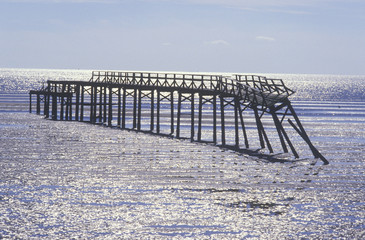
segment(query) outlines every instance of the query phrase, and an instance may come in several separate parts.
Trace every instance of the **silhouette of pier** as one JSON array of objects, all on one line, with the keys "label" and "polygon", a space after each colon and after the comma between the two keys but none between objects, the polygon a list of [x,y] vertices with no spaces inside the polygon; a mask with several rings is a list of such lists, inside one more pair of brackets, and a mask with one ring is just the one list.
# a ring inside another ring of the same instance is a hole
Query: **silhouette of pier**
[{"label": "silhouette of pier", "polygon": [[[273,148],[262,120],[263,115],[270,115],[274,125],[278,140],[284,153],[291,152],[297,159],[299,156],[283,124],[285,118],[308,146],[312,152],[315,158],[320,158],[325,164],[329,163],[313,145],[303,127],[288,97],[295,92],[287,88],[281,79],[270,79],[265,77],[253,75],[235,75],[231,76],[175,73],[127,72],[93,71],[90,81],[55,81],[49,80],[45,86],[38,90],[29,91],[30,99],[29,111],[32,112],[32,96],[36,96],[36,113],[41,115],[42,109],[46,119],[88,122],[95,124],[104,124],[110,127],[118,127],[122,129],[130,129],[179,138],[187,138],[193,141],[206,142],[240,151],[253,152],[249,139],[253,137],[248,132],[247,117],[252,116],[255,124],[256,134],[259,144],[259,148],[266,149],[272,154]],[[228,117],[234,130],[234,144],[230,145],[226,143],[227,129],[229,124]],[[208,127],[212,130],[211,140],[202,140],[202,131]],[[182,121],[190,126],[190,136],[182,136]],[[166,126],[166,119],[169,126],[169,133],[163,132],[161,128],[163,120]],[[250,115],[244,114],[250,110]],[[209,115],[205,112],[209,108]],[[294,120],[289,119],[290,115]]]}]

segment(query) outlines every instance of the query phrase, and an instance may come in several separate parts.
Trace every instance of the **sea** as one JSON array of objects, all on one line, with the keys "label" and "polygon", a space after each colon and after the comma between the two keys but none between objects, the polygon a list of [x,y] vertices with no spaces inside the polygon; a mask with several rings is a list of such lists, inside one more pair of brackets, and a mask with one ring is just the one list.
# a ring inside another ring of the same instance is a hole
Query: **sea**
[{"label": "sea", "polygon": [[[356,75],[277,74],[256,73],[263,76],[282,79],[288,87],[297,92],[289,98],[312,142],[328,161],[328,166],[313,157],[307,145],[300,142],[300,137],[293,137],[300,159],[289,157],[284,161],[278,162],[218,147],[208,143],[201,143],[132,131],[73,121],[53,121],[29,111],[29,90],[40,89],[47,80],[89,80],[93,70],[17,69],[0,69],[0,239],[365,239],[365,76]],[[211,136],[208,128],[203,134]],[[275,154],[281,150],[276,148]]]}]

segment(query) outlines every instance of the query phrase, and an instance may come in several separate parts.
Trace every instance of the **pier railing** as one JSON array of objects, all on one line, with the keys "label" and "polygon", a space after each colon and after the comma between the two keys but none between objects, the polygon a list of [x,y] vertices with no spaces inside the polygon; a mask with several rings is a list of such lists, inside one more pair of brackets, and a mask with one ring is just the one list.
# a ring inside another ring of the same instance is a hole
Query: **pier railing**
[{"label": "pier railing", "polygon": [[138,86],[163,87],[174,88],[178,88],[182,90],[192,89],[197,90],[204,90],[219,91],[220,87],[222,76],[218,75],[207,75],[187,74],[165,73],[158,73],[136,72],[113,72],[97,71],[93,71],[92,76],[89,82],[96,82],[114,84],[118,84]]},{"label": "pier railing", "polygon": [[295,92],[284,85],[284,82],[280,79],[269,79],[265,77],[253,75],[235,75],[231,77],[220,75],[214,75],[174,73],[159,73],[137,72],[120,72],[98,71],[93,71],[90,81],[95,83],[118,84],[141,87],[171,88],[181,91],[197,91],[195,90],[217,92],[228,95],[235,96],[244,101],[244,104],[249,107],[253,106],[258,107],[264,111],[279,102],[283,102],[287,98]]}]

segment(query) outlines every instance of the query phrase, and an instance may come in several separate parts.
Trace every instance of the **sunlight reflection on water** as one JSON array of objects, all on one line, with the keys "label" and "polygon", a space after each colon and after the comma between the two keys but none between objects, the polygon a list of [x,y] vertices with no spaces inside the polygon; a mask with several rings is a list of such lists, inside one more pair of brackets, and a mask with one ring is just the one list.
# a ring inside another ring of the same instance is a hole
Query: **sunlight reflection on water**
[{"label": "sunlight reflection on water", "polygon": [[[365,235],[365,187],[365,169],[364,165],[365,133],[364,102],[352,103],[350,98],[337,101],[309,101],[309,99],[320,100],[310,92],[315,83],[308,83],[308,75],[296,81],[294,77],[287,82],[298,89],[298,97],[294,104],[307,131],[316,146],[330,161],[330,165],[312,164],[313,160],[309,149],[302,147],[298,137],[293,139],[300,156],[306,156],[300,161],[290,161],[282,163],[273,163],[263,159],[247,156],[206,144],[168,138],[75,122],[48,121],[39,116],[26,113],[28,100],[26,94],[0,95],[0,238],[40,239],[104,238],[119,239],[179,239],[184,238],[197,239],[316,239],[363,239]],[[5,84],[2,90],[10,92],[25,92],[28,87],[34,87],[37,74],[46,81],[50,74],[54,77],[68,77],[61,71],[41,73],[33,70],[19,75],[16,79],[26,85],[21,87]],[[332,87],[320,87],[326,99],[345,94],[327,93]],[[347,97],[357,95],[357,99],[364,99],[360,90],[353,90]],[[211,137],[211,129],[204,129],[203,138]],[[21,79],[30,74],[33,80],[27,83]],[[71,78],[78,78],[85,73],[80,71],[80,75],[69,74]],[[353,86],[358,86],[360,81],[355,77]],[[249,129],[249,134],[256,134],[253,129]]]},{"label": "sunlight reflection on water", "polygon": [[[191,143],[184,140],[171,139],[74,122],[60,122],[48,121],[34,115],[9,113],[2,116],[4,126],[0,137],[2,166],[0,191],[2,236],[25,238],[64,238],[103,238],[107,237],[118,238],[169,238],[173,237],[194,238],[311,238],[320,236],[326,238],[350,236],[359,239],[364,225],[363,218],[365,210],[362,200],[364,196],[364,168],[357,158],[363,145],[342,156],[346,159],[335,158],[338,153],[332,153],[334,147],[322,148],[332,164],[325,166],[311,166],[308,161],[288,163],[270,163],[204,144]],[[336,144],[335,152],[346,148],[346,144]],[[15,128],[10,125],[21,125],[27,128]],[[338,164],[347,159],[349,164]],[[27,136],[37,140],[30,142]]]}]

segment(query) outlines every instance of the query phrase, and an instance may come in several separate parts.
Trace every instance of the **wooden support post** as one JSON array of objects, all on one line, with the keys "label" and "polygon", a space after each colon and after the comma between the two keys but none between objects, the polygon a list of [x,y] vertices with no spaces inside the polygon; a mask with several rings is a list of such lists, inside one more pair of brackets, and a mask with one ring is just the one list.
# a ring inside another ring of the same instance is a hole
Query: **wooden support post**
[{"label": "wooden support post", "polygon": [[329,162],[314,146],[310,140],[301,123],[296,113],[291,105],[290,101],[288,104],[288,107],[292,114],[299,128],[299,129],[297,128],[293,122],[288,119],[289,122],[292,126],[309,146],[315,158],[320,158],[324,163],[325,164],[329,164]]},{"label": "wooden support post", "polygon": [[238,108],[239,112],[241,124],[242,129],[244,137],[245,145],[245,146],[248,150],[249,146],[248,138],[245,126],[242,112],[241,106],[240,104],[238,105],[239,109]]},{"label": "wooden support post", "polygon": [[252,108],[254,109],[256,121],[257,126],[259,134],[260,141],[262,149],[263,148],[265,148],[265,144],[263,140],[264,139],[271,154],[272,152],[273,154],[273,150],[268,138],[265,131],[262,123],[259,116],[257,107]]},{"label": "wooden support post", "polygon": [[94,87],[95,86],[91,85],[90,94],[90,122],[93,123],[94,123],[93,119],[94,111],[94,97],[95,99],[94,91]]},{"label": "wooden support post", "polygon": [[117,123],[118,127],[121,127],[121,89],[119,86],[118,91],[118,112]]},{"label": "wooden support post", "polygon": [[48,113],[47,111],[48,117],[49,119],[51,116],[50,112],[51,110],[51,99],[52,95],[51,97],[51,92],[52,91],[48,90],[48,97],[47,102],[48,100],[47,106],[48,110],[47,108]]},{"label": "wooden support post", "polygon": [[76,103],[75,116],[75,120],[78,121],[79,121],[80,109],[80,86],[78,83],[75,87],[76,95],[76,101],[75,105]]},{"label": "wooden support post", "polygon": [[[65,102],[66,104],[65,109],[66,107],[65,116],[65,120],[68,121],[69,119],[69,97],[67,93],[66,95],[66,102]],[[66,86],[67,90],[66,92],[69,93],[69,85],[67,84]],[[62,94],[64,95],[64,91]]]},{"label": "wooden support post", "polygon": [[[43,100],[43,115],[47,114],[46,113],[46,94],[41,94],[41,102]],[[43,95],[43,98],[42,97]]]},{"label": "wooden support post", "polygon": [[286,140],[293,154],[294,154],[295,158],[299,158],[299,156],[293,145],[290,140],[286,132],[281,123],[276,115],[274,115],[275,120],[279,126],[279,129],[280,127],[282,133]]},{"label": "wooden support post", "polygon": [[44,95],[44,114],[46,118],[49,118],[49,105],[50,97],[49,93],[50,95],[50,91],[49,88],[50,84],[48,81],[48,93]]},{"label": "wooden support post", "polygon": [[282,133],[283,127],[280,122],[280,121],[275,113],[275,111],[274,107],[271,107],[270,110],[270,112],[272,116],[274,122],[278,133],[281,144],[284,152],[287,153],[288,151],[284,138]]},{"label": "wooden support post", "polygon": [[98,100],[97,92],[97,88],[99,88],[95,85],[94,87],[93,85],[93,98],[92,109],[93,107],[92,114],[93,112],[92,119],[92,123],[96,123],[97,113],[97,98]]},{"label": "wooden support post", "polygon": [[60,116],[60,120],[63,121],[64,119],[64,98],[65,84],[62,84],[61,93],[61,103]]},{"label": "wooden support post", "polygon": [[68,111],[67,120],[70,121],[72,120],[72,96],[68,95],[67,100],[67,104],[68,104],[67,106],[69,110]]},{"label": "wooden support post", "polygon": [[259,123],[261,123],[257,108],[255,106],[253,109],[255,116],[256,122],[259,138],[260,143],[261,147],[261,148],[265,148],[265,143],[263,137],[261,124]]},{"label": "wooden support post", "polygon": [[[95,86],[95,90],[94,107],[95,111],[94,112],[94,123],[98,122],[97,121],[101,122],[102,120],[102,86],[100,86],[100,91],[98,86]],[[98,94],[98,90],[99,92],[99,96]]]},{"label": "wooden support post", "polygon": [[67,94],[66,101],[66,120],[68,121],[72,120],[72,107],[71,109],[72,103],[72,97],[69,97],[71,96]]},{"label": "wooden support post", "polygon": [[225,132],[225,123],[224,108],[225,104],[224,102],[224,98],[221,94],[220,99],[220,103],[221,119],[221,138],[222,146],[225,146],[226,145]]},{"label": "wooden support post", "polygon": [[126,125],[126,89],[124,86],[123,91],[123,98],[122,113],[122,129],[125,129]]},{"label": "wooden support post", "polygon": [[177,115],[177,119],[176,136],[178,138],[180,138],[180,132],[181,116],[181,108],[182,98],[182,94],[180,91],[178,94],[178,100]]},{"label": "wooden support post", "polygon": [[73,117],[72,119],[73,113],[73,107],[72,109],[73,103],[73,96],[71,91],[71,87],[69,83],[68,88],[68,100],[69,106],[68,104],[69,108],[69,115],[68,120],[71,121],[72,121]]},{"label": "wooden support post", "polygon": [[37,93],[37,110],[36,110],[38,115],[39,115],[41,110],[39,109],[41,108],[40,105],[41,98],[40,100],[40,95],[41,94]]},{"label": "wooden support post", "polygon": [[84,119],[84,94],[85,88],[84,90],[84,85],[82,85],[81,88],[81,105],[80,118],[81,123]]},{"label": "wooden support post", "polygon": [[195,125],[194,127],[195,123],[194,124],[195,116],[194,114],[195,110],[195,104],[194,93],[192,93],[191,96],[191,133],[190,140],[193,141],[194,141],[195,129]]},{"label": "wooden support post", "polygon": [[68,108],[67,121],[71,121],[72,119],[72,96],[71,98],[69,94],[67,97],[67,105],[66,107]]},{"label": "wooden support post", "polygon": [[70,120],[71,113],[70,109],[71,103],[71,97],[70,99],[69,95],[67,95],[66,100],[66,114],[65,118],[67,122],[68,121]]},{"label": "wooden support post", "polygon": [[[101,122],[102,120],[102,86],[100,86],[100,90],[98,86],[95,86],[94,92],[95,90],[94,105],[94,110],[95,108],[94,115],[94,123],[98,122],[97,121]],[[99,95],[98,93],[99,91]]]},{"label": "wooden support post", "polygon": [[112,99],[113,101],[113,95],[112,88],[110,85],[109,90],[109,96],[108,117],[108,126],[110,127],[112,126],[113,112],[113,104]]},{"label": "wooden support post", "polygon": [[235,96],[234,103],[234,109],[235,125],[235,146],[236,150],[239,150],[239,113],[238,115],[239,109],[239,99],[236,97]]},{"label": "wooden support post", "polygon": [[134,89],[134,93],[133,106],[133,129],[136,129],[137,125],[137,94],[138,90],[136,89]]},{"label": "wooden support post", "polygon": [[32,113],[32,95],[33,94],[29,93],[29,113]]},{"label": "wooden support post", "polygon": [[158,135],[160,132],[160,103],[161,105],[160,94],[161,94],[159,90],[157,90],[157,117],[156,115],[157,119],[157,122],[156,131]]},{"label": "wooden support post", "polygon": [[154,90],[151,90],[151,109],[150,116],[151,114],[150,123],[150,131],[152,132],[154,129]]},{"label": "wooden support post", "polygon": [[55,92],[53,95],[52,93],[52,120],[57,120],[57,114],[58,116],[57,109],[57,97]]},{"label": "wooden support post", "polygon": [[199,106],[198,123],[198,132],[197,141],[201,141],[202,129],[202,109],[203,101],[203,97],[201,93],[199,93]]},{"label": "wooden support post", "polygon": [[137,130],[140,131],[141,129],[141,116],[142,100],[142,92],[140,89],[138,92],[138,113],[137,117],[138,115],[137,124]]},{"label": "wooden support post", "polygon": [[107,99],[107,87],[108,86],[104,85],[103,90],[104,90],[103,97],[104,98],[103,101],[103,121],[102,121],[105,125],[107,121],[107,104],[108,106]]},{"label": "wooden support post", "polygon": [[[95,108],[99,107],[99,113],[98,115],[95,115],[95,123],[97,118],[98,118],[100,124],[103,120],[103,87],[101,84],[99,92],[99,97],[94,99],[96,100],[95,104]],[[99,99],[99,103],[97,103],[97,99]],[[97,96],[97,91],[96,94]],[[96,114],[96,110],[95,113]],[[96,88],[97,90],[97,87]]]},{"label": "wooden support post", "polygon": [[49,93],[48,93],[44,95],[44,112],[45,118],[49,118],[49,101],[50,97]]},{"label": "wooden support post", "polygon": [[213,140],[214,144],[217,144],[217,107],[216,100],[216,96],[214,93],[213,98]]},{"label": "wooden support post", "polygon": [[96,86],[94,86],[94,95],[93,110],[93,123],[96,123],[97,113],[97,98],[98,100],[97,93],[98,87]]},{"label": "wooden support post", "polygon": [[171,110],[170,115],[171,115],[170,118],[170,134],[171,136],[174,132],[174,100],[173,93],[174,93],[172,90],[170,97],[171,102],[170,103],[170,112]]}]

